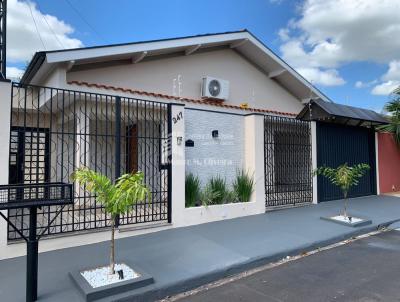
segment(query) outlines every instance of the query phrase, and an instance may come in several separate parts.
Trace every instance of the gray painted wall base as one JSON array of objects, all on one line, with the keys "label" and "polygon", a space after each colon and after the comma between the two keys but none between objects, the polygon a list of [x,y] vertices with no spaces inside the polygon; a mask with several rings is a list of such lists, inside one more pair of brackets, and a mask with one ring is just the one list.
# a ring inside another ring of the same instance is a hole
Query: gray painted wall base
[{"label": "gray painted wall base", "polygon": [[138,278],[133,279],[95,288],[92,287],[81,274],[80,272],[88,269],[86,268],[79,271],[70,272],[69,275],[72,280],[74,284],[82,295],[85,301],[89,302],[119,294],[125,292],[143,287],[154,283],[154,279],[148,274],[134,266],[127,264],[131,268],[140,275]]}]

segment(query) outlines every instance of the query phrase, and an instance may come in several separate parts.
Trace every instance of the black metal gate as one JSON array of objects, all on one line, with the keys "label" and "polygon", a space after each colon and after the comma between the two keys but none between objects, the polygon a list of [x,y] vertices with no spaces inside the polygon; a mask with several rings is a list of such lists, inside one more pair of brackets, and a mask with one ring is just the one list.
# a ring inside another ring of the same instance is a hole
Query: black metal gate
[{"label": "black metal gate", "polygon": [[[355,197],[376,194],[375,147],[375,138],[374,130],[368,128],[352,126],[347,126],[329,123],[323,123],[319,122],[317,125],[317,161],[318,167],[325,166],[336,167],[345,163],[352,165],[360,163],[364,163],[369,164],[371,168],[364,177],[360,179],[359,185],[349,191],[348,197]],[[325,177],[318,176],[318,200],[321,202],[331,200],[340,199],[343,197],[340,189],[330,183]]]},{"label": "black metal gate", "polygon": [[270,116],[265,116],[264,125],[265,161],[265,177],[266,207],[286,206],[312,202],[312,171],[311,148],[311,134],[310,123],[289,118]]},{"label": "black metal gate", "polygon": [[[170,220],[170,195],[168,191],[168,183],[170,179],[170,157],[168,145],[169,113],[169,104],[117,96],[36,86],[24,86],[12,83],[12,105],[10,143],[9,183],[70,182],[70,175],[76,168],[85,166],[100,172],[113,179],[124,173],[139,170],[143,171],[146,183],[151,190],[151,197],[135,206],[130,214],[120,217],[118,222],[122,225]],[[75,185],[74,205],[66,206],[47,231],[47,235],[97,229],[109,226],[110,218],[99,203],[81,187]],[[15,225],[26,235],[29,223],[29,212],[23,209],[9,210],[9,215]],[[58,208],[50,205],[38,211],[38,230],[44,229],[53,218]],[[19,235],[10,228],[8,234],[8,240],[19,239]]]}]

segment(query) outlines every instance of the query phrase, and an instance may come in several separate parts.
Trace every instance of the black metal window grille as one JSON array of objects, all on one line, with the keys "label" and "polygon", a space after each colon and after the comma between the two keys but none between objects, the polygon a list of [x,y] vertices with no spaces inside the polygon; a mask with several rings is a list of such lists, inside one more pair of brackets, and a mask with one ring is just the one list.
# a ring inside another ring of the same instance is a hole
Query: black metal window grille
[{"label": "black metal window grille", "polygon": [[[164,103],[118,96],[37,86],[29,86],[13,83],[12,88],[12,103],[10,145],[10,169],[9,182],[17,184],[27,184],[49,182],[71,182],[70,175],[76,168],[85,166],[100,172],[113,179],[126,172],[131,172],[133,165],[145,174],[145,182],[151,190],[151,197],[135,206],[129,214],[119,218],[119,225],[167,221],[170,213],[168,188],[169,176],[169,165],[161,162],[161,158],[166,158],[162,146],[168,143],[168,104]],[[60,214],[47,230],[45,235],[50,235],[103,228],[110,225],[110,217],[106,214],[102,205],[81,187],[74,185],[74,204],[65,206]],[[59,206],[45,206],[38,210],[38,231],[46,228],[60,208]],[[9,215],[24,234],[28,231],[29,211],[21,209],[9,210]],[[18,233],[10,229],[8,233],[8,240],[19,239]],[[136,131],[130,131],[134,127]]]},{"label": "black metal window grille", "polygon": [[265,164],[265,177],[266,207],[272,207],[293,205],[312,202],[312,171],[311,148],[311,132],[310,123],[290,118],[271,116],[265,116],[264,123]]}]

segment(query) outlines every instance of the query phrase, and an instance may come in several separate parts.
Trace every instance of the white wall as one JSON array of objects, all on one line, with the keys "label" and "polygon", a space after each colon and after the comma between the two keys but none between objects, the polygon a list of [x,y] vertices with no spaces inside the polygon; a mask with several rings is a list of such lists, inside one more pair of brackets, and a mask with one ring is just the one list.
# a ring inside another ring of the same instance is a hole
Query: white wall
[{"label": "white wall", "polygon": [[[214,121],[220,128],[222,121],[231,127],[222,128],[231,131],[236,131],[240,130],[242,132],[240,140],[236,141],[237,145],[231,145],[229,152],[236,153],[242,157],[241,167],[247,170],[255,178],[255,189],[249,203],[237,203],[187,208],[182,207],[180,202],[179,212],[173,212],[174,221],[173,222],[174,227],[178,227],[199,224],[251,215],[260,214],[265,212],[264,166],[264,116],[255,114],[244,116],[221,114],[205,119],[213,123],[213,117],[219,117]],[[217,145],[214,150],[210,147],[199,151],[205,158],[207,155],[207,149],[209,154],[219,155],[217,156],[223,159],[225,154],[222,146]],[[200,173],[203,177],[215,175],[214,172],[220,168],[211,166]],[[185,110],[186,123],[189,123],[187,116],[190,110]],[[188,150],[192,148],[186,148],[186,159],[189,159]],[[186,139],[191,136],[187,132]],[[233,169],[232,173],[236,174],[236,170]],[[192,171],[196,171],[194,167],[191,167]],[[232,170],[229,168],[225,167],[225,170]],[[198,122],[201,128],[201,122]],[[198,171],[202,168],[196,168]],[[194,112],[195,116],[198,112]],[[208,112],[201,112],[208,114]]]},{"label": "white wall", "polygon": [[171,186],[172,190],[171,194],[172,206],[172,224],[176,226],[180,225],[185,207],[185,113],[184,106],[175,105],[171,105],[171,119],[172,131],[170,135],[171,141],[170,143],[172,158],[171,166],[172,182]]},{"label": "white wall", "polygon": [[245,122],[244,126],[245,134],[245,154],[244,167],[247,172],[253,174],[255,182],[255,189],[251,200],[257,202],[259,211],[265,211],[265,161],[264,156],[265,152],[264,139],[264,115],[258,114],[252,114],[245,117]]},{"label": "white wall", "polygon": [[[223,113],[185,109],[185,140],[194,140],[194,147],[185,147],[186,159],[186,172],[191,173],[199,177],[203,186],[207,183],[210,178],[214,176],[220,176],[226,180],[227,184],[231,184],[235,177],[237,170],[243,168],[244,144],[244,117],[241,115],[235,115]],[[218,130],[218,138],[212,138],[212,130]]]},{"label": "white wall", "polygon": [[45,78],[43,82],[38,85],[59,88],[63,87],[63,86],[66,81],[66,69],[63,65],[59,67],[55,68],[48,73]]},{"label": "white wall", "polygon": [[[0,112],[0,137],[2,142],[0,145],[0,185],[8,184],[9,160],[9,149],[10,123],[11,101],[11,82],[0,81],[0,101],[2,105]],[[7,222],[0,216],[0,251],[3,251],[5,246],[7,245]],[[1,212],[5,215],[7,215],[7,209]]]},{"label": "white wall", "polygon": [[124,63],[107,67],[95,66],[90,69],[77,71],[75,66],[67,75],[67,80],[85,81],[91,83],[103,84],[173,95],[173,80],[181,74],[182,82],[182,91],[181,96],[199,99],[202,80],[203,76],[211,76],[220,78],[230,81],[230,97],[226,103],[231,104],[249,103],[250,107],[261,108],[297,113],[303,108],[301,102],[288,92],[280,85],[235,51],[230,49],[225,49],[193,54],[188,56],[182,55],[159,59],[145,60],[136,64],[131,64],[129,60]]}]

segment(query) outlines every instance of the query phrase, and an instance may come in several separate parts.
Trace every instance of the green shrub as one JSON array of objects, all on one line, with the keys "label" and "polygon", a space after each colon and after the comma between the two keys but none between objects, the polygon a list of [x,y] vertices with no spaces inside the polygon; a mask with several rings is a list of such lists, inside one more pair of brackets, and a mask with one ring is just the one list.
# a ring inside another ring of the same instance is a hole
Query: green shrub
[{"label": "green shrub", "polygon": [[238,202],[238,198],[236,192],[233,190],[228,190],[225,195],[224,199],[224,203],[234,203]]},{"label": "green shrub", "polygon": [[186,176],[185,181],[185,206],[188,207],[192,207],[196,206],[196,203],[199,202],[200,198],[200,181],[198,177],[193,175],[194,174],[190,173]]},{"label": "green shrub", "polygon": [[237,172],[236,178],[233,184],[233,189],[235,193],[235,194],[240,202],[249,202],[254,189],[255,182],[254,181],[254,177],[249,175],[248,173],[242,170],[241,170]]},{"label": "green shrub", "polygon": [[225,179],[224,179],[219,176],[215,176],[210,179],[208,184],[208,188],[212,193],[211,200],[212,204],[223,204],[226,199],[226,197],[228,193],[228,191]]},{"label": "green shrub", "polygon": [[200,199],[203,206],[206,206],[216,204],[216,200],[218,200],[222,197],[223,197],[220,192],[214,191],[211,187],[209,182],[203,189],[200,194]]}]

